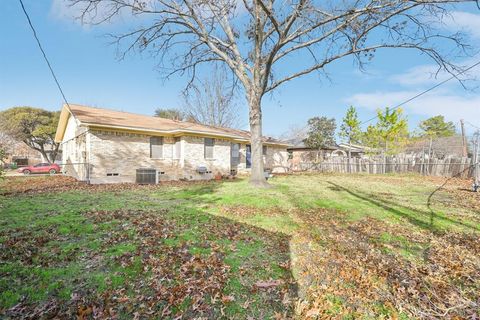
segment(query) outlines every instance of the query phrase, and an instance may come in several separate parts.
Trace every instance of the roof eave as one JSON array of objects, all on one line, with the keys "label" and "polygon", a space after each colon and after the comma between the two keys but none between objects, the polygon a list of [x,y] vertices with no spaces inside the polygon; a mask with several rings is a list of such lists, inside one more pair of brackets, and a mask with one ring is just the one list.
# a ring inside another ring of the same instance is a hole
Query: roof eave
[{"label": "roof eave", "polygon": [[54,140],[57,144],[58,143],[62,142],[65,132],[69,117],[73,114],[71,112],[65,104],[62,108],[59,119]]},{"label": "roof eave", "polygon": [[167,130],[151,129],[139,127],[126,126],[110,125],[100,124],[96,123],[82,122],[84,125],[92,127],[105,128],[122,129],[127,130],[131,130],[143,132],[159,133],[164,134],[174,135],[180,133],[188,133],[206,135],[218,137],[225,137],[240,140],[247,140],[245,138],[233,135],[221,134],[195,130],[181,129]]}]

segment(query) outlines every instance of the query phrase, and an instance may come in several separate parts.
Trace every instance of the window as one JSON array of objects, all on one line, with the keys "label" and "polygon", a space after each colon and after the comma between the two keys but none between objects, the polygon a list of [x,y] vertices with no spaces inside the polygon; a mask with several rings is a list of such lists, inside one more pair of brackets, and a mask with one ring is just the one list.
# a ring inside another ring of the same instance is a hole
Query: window
[{"label": "window", "polygon": [[204,141],[204,158],[207,159],[213,159],[214,155],[214,139],[212,138],[205,138]]},{"label": "window", "polygon": [[236,159],[240,157],[240,151],[239,153],[240,145],[241,144],[236,143],[232,143],[231,148],[231,152],[232,158],[234,158]]},{"label": "window", "polygon": [[175,144],[174,151],[174,158],[176,159],[180,159],[181,157],[181,139],[180,137],[176,137],[174,140]]},{"label": "window", "polygon": [[236,143],[232,143],[231,146],[231,165],[234,166],[238,165],[240,161],[240,151],[239,153],[240,148],[240,144]]},{"label": "window", "polygon": [[267,146],[262,146],[262,152],[263,156],[266,156],[267,154]]},{"label": "window", "polygon": [[153,158],[160,159],[158,158],[163,158],[163,137],[150,137],[150,157]]}]

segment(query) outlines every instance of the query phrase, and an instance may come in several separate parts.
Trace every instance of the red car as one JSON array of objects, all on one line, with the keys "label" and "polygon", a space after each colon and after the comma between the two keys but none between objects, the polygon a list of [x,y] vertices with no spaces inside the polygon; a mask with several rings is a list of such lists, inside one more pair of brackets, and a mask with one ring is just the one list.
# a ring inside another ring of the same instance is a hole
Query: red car
[{"label": "red car", "polygon": [[55,174],[61,171],[59,165],[55,164],[45,163],[38,163],[40,164],[35,164],[37,165],[23,167],[18,169],[18,172],[23,174],[28,175],[32,173],[44,173]]}]

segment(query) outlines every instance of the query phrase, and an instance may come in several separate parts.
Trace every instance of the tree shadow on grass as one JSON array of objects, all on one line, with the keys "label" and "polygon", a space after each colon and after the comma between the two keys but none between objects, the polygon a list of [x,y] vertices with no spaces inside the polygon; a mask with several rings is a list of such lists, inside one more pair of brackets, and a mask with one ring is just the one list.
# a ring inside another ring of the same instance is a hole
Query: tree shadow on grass
[{"label": "tree shadow on grass", "polygon": [[[408,221],[412,224],[417,226],[425,230],[432,231],[432,232],[441,231],[435,224],[435,220],[439,220],[459,226],[467,229],[471,229],[476,231],[480,230],[478,228],[469,224],[446,217],[440,215],[436,213],[430,208],[430,211],[414,209],[390,200],[382,199],[374,195],[363,193],[357,190],[355,192],[342,186],[330,181],[326,182],[331,185],[333,190],[345,192],[357,198],[372,204]],[[414,213],[428,218],[428,222],[415,217]]]},{"label": "tree shadow on grass", "polygon": [[[309,212],[300,212],[299,217],[307,227],[304,234],[309,235],[300,247],[296,260],[303,269],[298,280],[301,287],[307,287],[307,310],[325,311],[319,314],[334,314],[335,319],[346,315],[350,318],[363,318],[367,315],[371,318],[463,318],[474,318],[478,313],[478,275],[480,271],[477,261],[479,237],[459,234],[437,235],[427,232],[413,234],[407,223],[407,228],[386,224],[380,220],[369,217],[353,221],[344,220],[345,216],[330,209],[313,209]],[[313,241],[319,244],[317,248],[307,245]],[[303,318],[308,318],[307,312],[302,312]]]}]

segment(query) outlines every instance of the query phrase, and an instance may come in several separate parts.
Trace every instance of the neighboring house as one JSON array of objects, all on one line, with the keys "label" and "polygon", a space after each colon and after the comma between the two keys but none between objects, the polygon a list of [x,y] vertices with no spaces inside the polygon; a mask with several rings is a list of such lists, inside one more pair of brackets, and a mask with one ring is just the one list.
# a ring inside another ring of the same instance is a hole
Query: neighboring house
[{"label": "neighboring house", "polygon": [[342,151],[342,155],[348,156],[348,152],[350,151],[351,158],[352,157],[361,157],[365,155],[365,153],[373,151],[371,148],[364,146],[356,144],[343,143],[339,143],[341,144],[338,144],[338,149]]},{"label": "neighboring house", "polygon": [[[247,131],[223,128],[117,111],[69,104],[63,106],[55,138],[56,142],[61,142],[63,151],[63,170],[66,174],[91,183],[137,182],[137,169],[152,168],[158,172],[158,180],[174,180],[183,179],[190,180],[209,179],[218,174],[229,175],[249,171],[251,166],[251,150],[249,142],[250,135]],[[270,138],[263,138],[265,168],[274,172],[286,172],[288,168],[287,144]]]},{"label": "neighboring house", "polygon": [[428,156],[429,153],[434,157],[442,159],[448,157],[460,157],[464,156],[464,152],[467,152],[467,156],[470,153],[466,151],[472,150],[468,144],[468,140],[466,146],[463,145],[463,139],[461,135],[455,135],[448,137],[439,137],[433,138],[430,142],[429,138],[418,139],[414,139],[407,144],[404,152],[408,154],[416,154],[422,156],[424,153]]},{"label": "neighboring house", "polygon": [[[33,165],[44,162],[48,162],[39,151],[33,149],[23,142],[21,141],[17,141],[12,139],[6,147],[6,158],[2,161],[7,165],[15,164],[18,166],[24,166]],[[61,156],[61,152],[59,149],[58,155]],[[58,156],[56,160],[59,160]],[[47,149],[47,153],[49,152]]]},{"label": "neighboring house", "polygon": [[351,157],[362,157],[366,151],[365,147],[358,145],[342,143],[324,147],[320,149],[315,149],[308,147],[302,142],[297,142],[296,144],[288,148],[290,166],[293,171],[301,170],[303,163],[311,163],[319,161],[328,161],[329,158],[342,156],[347,157],[348,155],[348,151],[350,151]]},{"label": "neighboring house", "polygon": [[338,149],[336,146],[331,146],[323,147],[320,149],[316,149],[308,147],[302,142],[296,144],[291,146],[287,149],[290,155],[291,163],[294,164],[302,162],[309,162],[316,161],[316,159],[323,159],[331,156],[332,152]]}]

